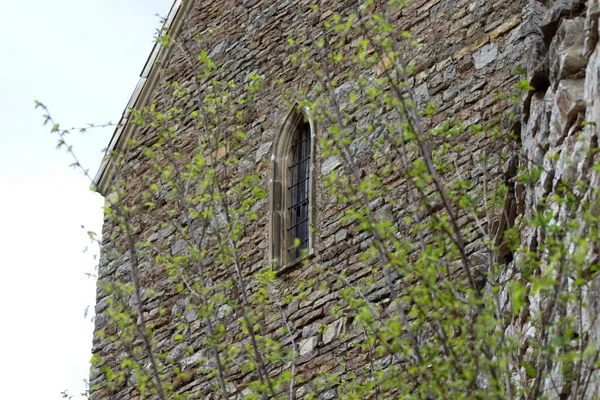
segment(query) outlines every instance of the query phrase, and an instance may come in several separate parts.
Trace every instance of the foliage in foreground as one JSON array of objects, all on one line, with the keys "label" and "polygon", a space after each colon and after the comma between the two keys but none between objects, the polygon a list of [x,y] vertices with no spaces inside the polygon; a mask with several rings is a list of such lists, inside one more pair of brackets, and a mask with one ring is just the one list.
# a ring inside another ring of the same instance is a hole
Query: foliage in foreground
[{"label": "foliage in foreground", "polygon": [[[598,243],[598,192],[585,181],[559,182],[538,209],[515,216],[510,205],[522,201],[517,194],[534,187],[544,169],[524,158],[511,127],[510,111],[482,126],[446,120],[434,126],[435,104],[417,104],[406,54],[418,50],[409,32],[398,33],[389,20],[406,4],[396,1],[377,7],[367,0],[359,12],[333,16],[324,22],[317,40],[308,40],[308,31],[289,39],[290,59],[298,72],[315,78],[306,92],[287,93],[287,103],[303,108],[319,127],[319,152],[321,158],[337,157],[342,166],[323,178],[331,199],[344,207],[339,224],[355,228],[363,243],[360,256],[343,268],[306,257],[305,263],[318,271],[318,277],[282,291],[276,272],[280,265],[254,261],[245,239],[261,218],[268,188],[258,175],[238,176],[248,124],[240,110],[252,105],[263,87],[260,75],[251,76],[247,82],[222,81],[226,73],[208,57],[202,36],[185,30],[176,41],[163,33],[159,39],[185,54],[195,79],[184,83],[161,77],[162,103],[133,112],[140,131],[153,132],[151,142],[130,141],[129,148],[139,150],[144,163],[153,167],[143,175],[144,188],[138,197],[128,191],[128,162],[120,162],[110,190],[110,203],[105,210],[112,233],[101,242],[104,254],[113,259],[127,257],[131,272],[123,279],[98,282],[107,298],[105,314],[111,328],[95,333],[113,346],[116,361],[93,357],[92,377],[102,376],[102,382],[90,388],[108,395],[129,386],[141,396],[165,399],[222,398],[266,399],[271,398],[423,398],[536,399],[551,395],[552,380],[560,376],[562,394],[584,399],[598,367],[599,347],[587,330],[595,321],[584,321],[587,294],[594,289]],[[338,367],[310,381],[299,370],[300,357],[297,333],[289,320],[290,307],[318,291],[338,294],[340,301],[330,314],[346,324],[341,335],[358,361],[349,366],[341,357]],[[202,339],[192,339],[191,324],[183,319],[169,340],[179,345],[180,352],[161,352],[148,304],[167,315],[144,274],[156,268],[166,272],[177,291],[192,299],[180,312],[201,323]],[[141,216],[149,214],[187,243],[184,253],[174,256],[141,237]],[[459,164],[475,140],[488,143],[474,162],[478,170],[467,177]],[[73,154],[65,132],[46,114],[63,147]],[[376,211],[382,203],[403,211],[393,217]],[[496,99],[508,111],[518,97]],[[196,378],[208,384],[182,389]],[[370,272],[358,280],[353,273],[365,267]],[[265,335],[265,327],[274,323],[281,328]],[[521,235],[535,230],[538,241]],[[183,362],[200,353],[189,366]]]}]

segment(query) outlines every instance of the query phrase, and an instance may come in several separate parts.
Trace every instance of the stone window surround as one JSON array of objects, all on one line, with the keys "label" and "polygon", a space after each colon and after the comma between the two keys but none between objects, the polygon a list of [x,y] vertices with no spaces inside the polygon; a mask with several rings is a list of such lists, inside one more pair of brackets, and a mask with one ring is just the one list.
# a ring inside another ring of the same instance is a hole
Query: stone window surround
[{"label": "stone window surround", "polygon": [[[288,256],[287,245],[290,241],[287,229],[290,223],[287,210],[290,201],[288,191],[288,162],[291,144],[295,131],[303,120],[309,123],[311,139],[310,147],[309,186],[309,228],[315,227],[316,194],[315,169],[316,125],[309,115],[309,110],[295,105],[284,119],[274,144],[271,159],[271,174],[270,219],[269,223],[270,237],[270,261],[276,271],[280,272],[298,265],[302,264],[303,258],[291,260]],[[309,229],[309,235],[308,258],[312,258],[315,254],[315,238],[314,229]]]}]

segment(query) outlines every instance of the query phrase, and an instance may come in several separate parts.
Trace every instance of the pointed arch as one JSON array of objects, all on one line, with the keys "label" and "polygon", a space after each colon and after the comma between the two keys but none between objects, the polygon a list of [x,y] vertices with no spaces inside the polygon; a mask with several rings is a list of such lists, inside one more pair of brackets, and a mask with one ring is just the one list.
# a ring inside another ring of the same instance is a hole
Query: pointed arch
[{"label": "pointed arch", "polygon": [[270,237],[271,251],[271,261],[280,268],[292,264],[304,255],[313,253],[314,245],[314,233],[312,228],[315,223],[315,182],[314,175],[315,123],[310,119],[308,111],[295,105],[285,119],[273,146],[272,163]]}]

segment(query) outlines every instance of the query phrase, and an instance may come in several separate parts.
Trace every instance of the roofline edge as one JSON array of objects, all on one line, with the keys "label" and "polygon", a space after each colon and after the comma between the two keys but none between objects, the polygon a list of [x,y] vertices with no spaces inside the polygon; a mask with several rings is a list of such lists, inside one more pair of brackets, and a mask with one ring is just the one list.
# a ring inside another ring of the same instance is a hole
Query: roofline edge
[{"label": "roofline edge", "polygon": [[[107,191],[110,187],[110,183],[114,176],[116,167],[123,156],[123,152],[129,139],[133,134],[136,128],[135,121],[130,120],[130,109],[140,110],[146,105],[159,77],[160,69],[171,50],[173,46],[164,46],[156,42],[142,70],[139,80],[112,136],[100,166],[94,178],[90,189],[99,192],[103,197],[108,195]],[[172,6],[168,16],[163,25],[162,30],[167,30],[173,40],[180,32],[183,24],[195,0],[176,0]]]}]

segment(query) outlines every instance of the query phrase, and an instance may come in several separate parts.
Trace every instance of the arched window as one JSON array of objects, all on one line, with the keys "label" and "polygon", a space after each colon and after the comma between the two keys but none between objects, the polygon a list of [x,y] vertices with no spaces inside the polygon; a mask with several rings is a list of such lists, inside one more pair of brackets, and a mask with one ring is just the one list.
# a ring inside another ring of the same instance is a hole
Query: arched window
[{"label": "arched window", "polygon": [[273,154],[272,208],[271,219],[271,240],[272,260],[280,266],[289,265],[312,251],[314,241],[313,237],[312,226],[314,222],[314,196],[313,161],[314,130],[310,120],[304,111],[295,107],[288,116],[285,121],[275,144]]}]

